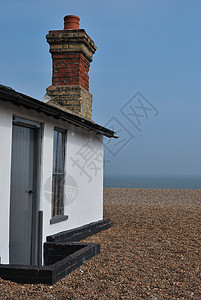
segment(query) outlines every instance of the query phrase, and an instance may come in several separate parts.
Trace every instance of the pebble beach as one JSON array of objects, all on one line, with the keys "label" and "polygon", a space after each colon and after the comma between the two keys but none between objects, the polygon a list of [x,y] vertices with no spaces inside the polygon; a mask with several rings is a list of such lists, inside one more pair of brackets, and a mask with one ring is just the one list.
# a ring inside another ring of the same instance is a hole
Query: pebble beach
[{"label": "pebble beach", "polygon": [[114,223],[113,227],[88,238],[84,242],[90,242],[101,243],[101,253],[64,278],[59,281],[53,286],[49,286],[41,284],[34,285],[28,284],[19,284],[0,279],[0,299],[201,299],[201,190],[174,190],[106,188],[104,192],[104,218],[108,218]]}]

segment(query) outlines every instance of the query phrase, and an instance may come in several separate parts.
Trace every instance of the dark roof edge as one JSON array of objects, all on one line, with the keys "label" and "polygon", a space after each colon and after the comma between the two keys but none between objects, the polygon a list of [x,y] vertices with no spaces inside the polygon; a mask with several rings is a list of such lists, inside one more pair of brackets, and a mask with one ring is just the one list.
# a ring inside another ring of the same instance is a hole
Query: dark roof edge
[{"label": "dark roof edge", "polygon": [[77,126],[96,132],[97,134],[101,134],[109,138],[116,138],[115,133],[113,131],[91,121],[69,112],[67,112],[63,110],[33,98],[21,93],[17,92],[11,88],[3,85],[0,85],[0,96],[1,100],[6,101],[8,101],[18,106],[22,105],[24,107],[30,109],[34,109],[38,111],[38,112],[42,112],[57,119],[61,119],[69,122]]}]

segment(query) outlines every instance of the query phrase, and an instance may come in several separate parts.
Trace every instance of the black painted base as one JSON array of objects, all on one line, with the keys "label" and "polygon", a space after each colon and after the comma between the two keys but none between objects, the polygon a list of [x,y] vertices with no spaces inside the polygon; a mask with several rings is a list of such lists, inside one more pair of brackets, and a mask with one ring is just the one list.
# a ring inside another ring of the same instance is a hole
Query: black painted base
[{"label": "black painted base", "polygon": [[[57,244],[47,245],[51,247],[47,250],[50,251],[52,246],[55,252],[58,246],[58,253],[67,250],[67,253],[72,247],[75,252],[63,258],[48,266],[39,267],[33,266],[11,265],[0,265],[0,276],[4,279],[8,279],[20,283],[43,283],[52,285],[53,284],[60,279],[64,277],[87,261],[100,252],[100,244],[91,244],[81,243],[77,244],[75,243],[71,245],[65,244]],[[55,256],[51,256],[50,261],[51,259],[55,260]],[[75,250],[77,246],[79,250]]]},{"label": "black painted base", "polygon": [[95,222],[70,230],[64,231],[54,235],[48,236],[47,235],[46,241],[48,242],[52,242],[56,243],[61,242],[70,242],[79,241],[84,239],[87,237],[107,229],[113,226],[109,219],[105,219],[100,221]]},{"label": "black painted base", "polygon": [[59,233],[53,236],[49,236],[45,239],[48,241],[44,243],[44,262],[45,266],[38,266],[9,265],[0,264],[0,278],[6,279],[20,283],[42,283],[51,285],[60,279],[64,277],[90,259],[100,253],[100,245],[93,243],[76,243],[79,241],[87,237],[113,226],[113,224],[108,220],[104,220],[93,223],[91,223],[81,227],[67,231]]}]

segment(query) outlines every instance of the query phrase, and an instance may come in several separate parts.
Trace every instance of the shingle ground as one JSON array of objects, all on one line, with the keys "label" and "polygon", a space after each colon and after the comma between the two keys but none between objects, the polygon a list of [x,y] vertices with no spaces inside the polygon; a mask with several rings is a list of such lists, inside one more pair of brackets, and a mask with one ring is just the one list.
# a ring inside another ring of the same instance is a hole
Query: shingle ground
[{"label": "shingle ground", "polygon": [[86,239],[89,242],[97,242],[101,244],[101,254],[91,260],[58,282],[54,286],[19,284],[8,281],[0,280],[0,299],[201,299],[201,190],[159,190],[121,189],[104,189],[104,218],[110,218],[114,223],[114,227]]}]

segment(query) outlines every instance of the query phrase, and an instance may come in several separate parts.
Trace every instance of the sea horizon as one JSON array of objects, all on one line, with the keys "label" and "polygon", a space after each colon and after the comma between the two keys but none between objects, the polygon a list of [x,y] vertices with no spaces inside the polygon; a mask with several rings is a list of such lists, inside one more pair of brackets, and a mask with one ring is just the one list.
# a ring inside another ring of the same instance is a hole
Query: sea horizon
[{"label": "sea horizon", "polygon": [[104,175],[104,188],[126,188],[149,189],[201,189],[201,175],[145,175],[138,175],[140,176],[135,175],[131,176],[132,175]]}]

